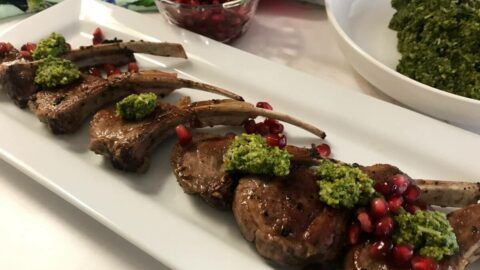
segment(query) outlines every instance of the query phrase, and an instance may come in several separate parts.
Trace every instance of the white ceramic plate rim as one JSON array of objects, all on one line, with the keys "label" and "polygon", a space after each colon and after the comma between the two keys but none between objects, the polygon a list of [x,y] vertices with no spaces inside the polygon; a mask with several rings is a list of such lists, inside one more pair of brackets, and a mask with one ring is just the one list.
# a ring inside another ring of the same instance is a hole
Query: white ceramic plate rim
[{"label": "white ceramic plate rim", "polygon": [[[91,37],[89,31],[76,28],[103,26],[120,35],[184,43],[191,60],[183,66],[172,67],[183,75],[234,90],[250,101],[268,99],[279,111],[292,112],[297,117],[326,129],[335,156],[345,161],[369,164],[380,161],[399,165],[417,177],[437,177],[475,179],[479,177],[476,149],[480,149],[480,136],[397,106],[357,93],[347,91],[325,77],[314,77],[168,25],[163,21],[143,17],[131,11],[94,0],[67,0],[18,24],[4,33],[6,39],[20,43],[38,39],[53,31],[61,31],[63,24],[73,23],[73,28],[66,27],[67,34],[82,34],[82,42]],[[280,269],[277,265],[271,266],[255,253],[251,244],[242,239],[235,224],[224,224],[233,220],[219,220],[215,210],[201,211],[205,203],[184,194],[177,184],[168,165],[168,158],[163,158],[150,171],[163,186],[160,191],[145,195],[128,184],[141,178],[121,173],[106,166],[101,158],[82,148],[80,154],[70,148],[82,134],[77,134],[63,141],[51,135],[37,119],[27,111],[22,111],[2,98],[0,120],[4,129],[0,134],[0,156],[15,167],[96,219],[169,267],[179,269]],[[290,142],[296,139],[318,143],[313,137],[287,126]],[[31,26],[41,26],[42,31],[30,32]],[[438,148],[442,144],[454,144],[455,148]],[[167,142],[156,152],[166,151],[169,146]],[[195,101],[204,96],[191,93]],[[79,19],[79,15],[85,16],[86,25]],[[167,173],[158,176],[158,168]],[[46,20],[55,16],[58,20]]]},{"label": "white ceramic plate rim", "polygon": [[379,61],[365,51],[357,45],[343,29],[338,22],[336,17],[331,9],[331,1],[338,1],[336,0],[325,0],[325,5],[328,17],[332,25],[342,38],[358,53],[381,69],[396,77],[400,78],[409,82],[425,90],[441,95],[461,101],[468,102],[473,104],[480,105],[480,100],[465,97],[444,91],[430,86],[415,80],[398,72]]}]

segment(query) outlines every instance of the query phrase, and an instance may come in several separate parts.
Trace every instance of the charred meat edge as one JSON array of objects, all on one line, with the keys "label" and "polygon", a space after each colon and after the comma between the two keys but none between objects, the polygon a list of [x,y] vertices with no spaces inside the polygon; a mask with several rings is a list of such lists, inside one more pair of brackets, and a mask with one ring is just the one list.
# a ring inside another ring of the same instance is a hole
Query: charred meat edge
[{"label": "charred meat edge", "polygon": [[202,83],[184,79],[178,78],[176,74],[159,71],[142,71],[138,73],[126,73],[104,79],[91,76],[87,76],[80,82],[60,89],[52,90],[46,90],[37,92],[29,102],[29,108],[42,122],[46,123],[50,130],[56,134],[72,133],[79,129],[88,117],[107,105],[111,104],[131,94],[146,91],[155,92],[158,96],[163,97],[180,88],[190,88],[208,92],[232,98],[238,100],[243,100],[243,98],[225,89]]},{"label": "charred meat edge", "polygon": [[[186,58],[185,52],[183,48],[180,44],[133,41],[132,42],[104,44],[86,47],[70,51],[62,57],[70,59],[80,68],[105,64],[123,65],[135,61],[133,53],[147,53],[160,56],[169,56],[173,57]],[[34,84],[34,78],[39,61],[27,61],[23,59],[5,62],[0,65],[0,89],[8,94],[20,108],[26,107],[29,98],[40,89]]]},{"label": "charred meat edge", "polygon": [[316,135],[321,138],[325,138],[325,133],[318,128],[282,113],[256,108],[251,104],[244,102],[232,100],[213,100],[215,101],[197,102],[182,108],[174,107],[164,110],[157,110],[153,116],[139,122],[128,122],[115,115],[114,108],[102,110],[95,115],[91,123],[90,136],[91,140],[90,149],[96,153],[109,157],[117,168],[128,171],[143,172],[148,168],[149,157],[154,148],[166,137],[173,133],[175,127],[180,124],[189,124],[193,127],[203,127],[219,125],[226,125],[237,126],[242,125],[248,118],[263,116],[280,120],[300,127]]}]

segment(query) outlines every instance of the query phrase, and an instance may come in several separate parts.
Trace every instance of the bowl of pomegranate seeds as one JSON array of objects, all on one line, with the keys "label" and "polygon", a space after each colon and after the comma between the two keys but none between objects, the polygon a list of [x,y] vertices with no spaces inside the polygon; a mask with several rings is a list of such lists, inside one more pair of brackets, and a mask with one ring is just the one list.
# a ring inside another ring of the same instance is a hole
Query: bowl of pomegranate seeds
[{"label": "bowl of pomegranate seeds", "polygon": [[259,0],[167,0],[155,0],[159,9],[164,15],[169,22],[189,30],[225,43],[230,42],[242,35],[248,29],[250,20],[253,16],[256,10]]}]

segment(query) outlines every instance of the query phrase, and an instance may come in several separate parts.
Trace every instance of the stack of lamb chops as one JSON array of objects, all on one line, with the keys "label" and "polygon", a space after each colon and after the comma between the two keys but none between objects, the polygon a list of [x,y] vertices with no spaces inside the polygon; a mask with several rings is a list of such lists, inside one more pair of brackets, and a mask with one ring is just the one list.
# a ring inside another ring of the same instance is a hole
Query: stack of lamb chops
[{"label": "stack of lamb chops", "polygon": [[[254,243],[259,254],[280,264],[291,265],[305,265],[313,263],[329,263],[339,259],[345,252],[346,231],[351,219],[348,211],[328,207],[319,200],[317,180],[310,166],[318,164],[318,155],[311,149],[287,146],[286,150],[292,155],[292,172],[286,177],[233,174],[226,172],[222,158],[235,136],[220,136],[204,133],[197,133],[189,145],[176,144],[172,152],[171,165],[179,184],[187,194],[199,195],[210,205],[219,209],[232,209],[241,232],[247,240]],[[91,121],[91,150],[108,157],[117,169],[142,173],[148,168],[150,154],[161,141],[174,133],[175,127],[180,124],[188,124],[191,128],[219,125],[239,126],[251,117],[262,116],[282,120],[303,128],[323,139],[326,133],[308,124],[281,113],[257,108],[245,102],[230,100],[215,100],[192,103],[184,102],[175,106],[158,102],[156,110],[152,116],[138,122],[126,122],[116,115],[113,107],[100,110]],[[415,184],[423,191],[421,200],[431,205],[459,207],[468,206],[450,214],[449,218],[459,241],[460,253],[441,262],[441,266],[447,269],[462,269],[478,257],[480,241],[480,205],[476,204],[480,197],[480,185],[475,183],[426,180],[414,180]],[[369,257],[365,251],[368,246],[353,246],[344,269],[394,269],[380,261]],[[366,167],[357,165],[375,181],[381,182],[402,171],[390,165],[381,164]],[[473,216],[466,221],[460,220],[467,215]]]},{"label": "stack of lamb chops", "polygon": [[[217,125],[240,125],[250,118],[261,116],[277,119],[299,126],[322,138],[326,134],[314,127],[284,114],[261,109],[242,101],[241,97],[223,89],[178,78],[173,74],[156,71],[144,71],[134,74],[128,73],[106,79],[85,75],[80,82],[54,90],[38,89],[33,82],[37,63],[21,60],[17,51],[13,50],[3,57],[3,62],[0,66],[0,85],[20,107],[28,106],[55,133],[70,133],[78,129],[88,116],[130,94],[140,91],[153,91],[162,96],[182,87],[191,87],[227,96],[233,100],[215,100],[192,103],[182,102],[175,106],[159,102],[153,114],[145,119],[137,122],[125,121],[116,115],[113,107],[100,110],[95,114],[90,126],[91,150],[110,158],[115,167],[123,170],[141,172],[148,168],[150,154],[163,139],[174,133],[174,128],[180,124],[188,124],[193,128]],[[197,134],[191,144],[184,146],[177,144],[173,150],[171,160],[172,167],[180,185],[186,193],[200,195],[208,204],[221,209],[232,209],[242,234],[249,242],[254,242],[258,252],[263,256],[281,264],[302,265],[313,263],[326,263],[339,259],[343,253],[346,230],[349,221],[348,212],[328,207],[319,200],[315,176],[310,167],[316,164],[318,157],[309,149],[290,146],[285,147],[293,156],[291,174],[286,177],[278,177],[254,175],[235,175],[226,172],[223,163],[223,156],[234,137]],[[448,218],[455,231],[460,247],[460,253],[441,262],[442,269],[461,269],[478,258],[480,241],[480,207],[476,204],[480,195],[478,184],[458,182],[415,180],[416,184],[423,190],[422,199],[432,205],[466,207],[449,214]],[[141,42],[126,42],[92,46],[72,51],[63,56],[81,67],[110,63],[118,65],[131,62],[134,52],[187,58],[183,48],[177,44]],[[393,269],[386,265],[368,256],[367,244],[351,247],[344,269]],[[360,168],[376,181],[383,181],[394,173],[401,172],[391,165],[374,165]]]}]

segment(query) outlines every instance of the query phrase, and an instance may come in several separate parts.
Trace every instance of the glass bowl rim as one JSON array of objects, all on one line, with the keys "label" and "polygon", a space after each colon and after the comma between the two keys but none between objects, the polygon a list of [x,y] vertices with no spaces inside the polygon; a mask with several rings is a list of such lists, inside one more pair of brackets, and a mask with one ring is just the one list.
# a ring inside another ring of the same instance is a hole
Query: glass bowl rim
[{"label": "glass bowl rim", "polygon": [[201,5],[193,6],[189,4],[187,4],[177,3],[171,0],[156,0],[157,2],[173,6],[182,8],[199,9],[208,9],[221,8],[225,8],[225,9],[237,7],[248,3],[254,1],[259,1],[257,0],[231,0],[222,4],[213,4]]}]

